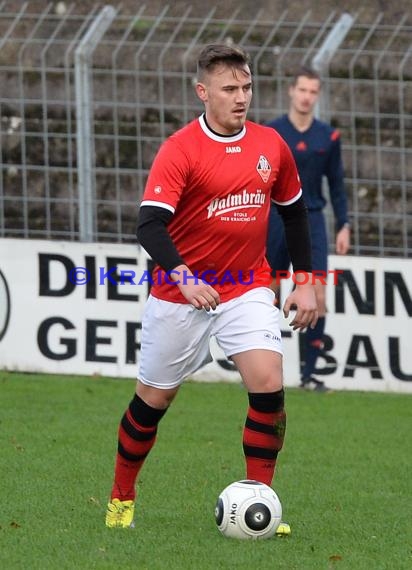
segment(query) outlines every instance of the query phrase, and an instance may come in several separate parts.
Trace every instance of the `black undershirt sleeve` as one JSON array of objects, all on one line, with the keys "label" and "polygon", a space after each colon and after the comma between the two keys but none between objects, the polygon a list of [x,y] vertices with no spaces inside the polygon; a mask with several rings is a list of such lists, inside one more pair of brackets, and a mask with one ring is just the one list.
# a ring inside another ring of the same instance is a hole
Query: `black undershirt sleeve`
[{"label": "black undershirt sleeve", "polygon": [[307,209],[302,196],[297,201],[292,204],[285,206],[276,205],[279,213],[282,218],[285,228],[285,233],[288,250],[294,272],[299,271],[312,272],[312,262],[310,232],[309,227]]},{"label": "black undershirt sleeve", "polygon": [[173,215],[173,213],[162,207],[148,205],[140,207],[137,225],[137,231],[136,233],[138,241],[154,261],[167,272],[170,271],[176,267],[185,263],[176,248],[167,229],[167,226]]}]

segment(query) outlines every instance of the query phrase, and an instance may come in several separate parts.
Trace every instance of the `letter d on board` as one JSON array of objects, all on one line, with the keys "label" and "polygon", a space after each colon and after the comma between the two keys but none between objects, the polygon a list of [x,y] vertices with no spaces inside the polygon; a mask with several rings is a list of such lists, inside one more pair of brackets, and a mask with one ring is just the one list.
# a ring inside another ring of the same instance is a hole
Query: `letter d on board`
[{"label": "letter d on board", "polygon": [[[39,296],[60,297],[69,295],[75,289],[75,284],[70,282],[68,278],[69,272],[76,267],[69,258],[63,255],[55,254],[47,254],[39,253]],[[51,265],[54,263],[59,263],[63,265],[65,270],[65,282],[62,288],[51,288]]]}]

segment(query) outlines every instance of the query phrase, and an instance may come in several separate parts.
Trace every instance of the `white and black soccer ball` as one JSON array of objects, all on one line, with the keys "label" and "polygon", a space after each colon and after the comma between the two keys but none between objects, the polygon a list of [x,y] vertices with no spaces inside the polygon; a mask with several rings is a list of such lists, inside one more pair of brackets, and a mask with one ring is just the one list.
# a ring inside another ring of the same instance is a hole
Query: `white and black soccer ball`
[{"label": "white and black soccer ball", "polygon": [[218,498],[215,509],[215,519],[219,530],[226,537],[242,539],[264,539],[272,537],[275,533],[281,521],[282,513],[282,508],[280,500],[274,490],[266,484],[252,480],[240,480],[229,485],[222,491]]}]

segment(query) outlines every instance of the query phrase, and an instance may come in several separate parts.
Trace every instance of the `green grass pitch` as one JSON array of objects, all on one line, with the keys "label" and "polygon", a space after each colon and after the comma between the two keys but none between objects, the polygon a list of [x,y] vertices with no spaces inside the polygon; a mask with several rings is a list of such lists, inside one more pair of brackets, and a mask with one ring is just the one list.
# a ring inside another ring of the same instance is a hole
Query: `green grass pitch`
[{"label": "green grass pitch", "polygon": [[260,541],[239,541],[222,538],[214,523],[214,507],[218,494],[228,483],[245,477],[241,441],[246,406],[246,391],[238,384],[186,383],[159,428],[158,440],[141,473],[135,530],[107,529],[104,525],[105,508],[112,481],[118,422],[134,391],[134,380],[37,375],[0,372],[0,447],[1,451],[0,568],[11,570],[110,570],[250,570],[403,570],[412,569],[412,397],[407,395],[352,392],[317,394],[287,389],[288,426],[285,444],[279,460],[274,486],[284,506],[284,519],[292,524],[292,536]]}]

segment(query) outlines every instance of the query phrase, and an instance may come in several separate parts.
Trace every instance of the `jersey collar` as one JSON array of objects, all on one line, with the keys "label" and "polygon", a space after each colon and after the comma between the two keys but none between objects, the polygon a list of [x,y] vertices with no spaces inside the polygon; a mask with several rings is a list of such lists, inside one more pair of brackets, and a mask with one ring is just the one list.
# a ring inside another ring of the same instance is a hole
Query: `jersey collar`
[{"label": "jersey collar", "polygon": [[212,130],[210,128],[207,124],[205,118],[205,114],[202,114],[199,118],[199,123],[204,133],[211,139],[218,142],[228,143],[229,142],[235,142],[240,140],[244,137],[246,133],[246,129],[245,124],[240,132],[234,135],[220,135]]}]

